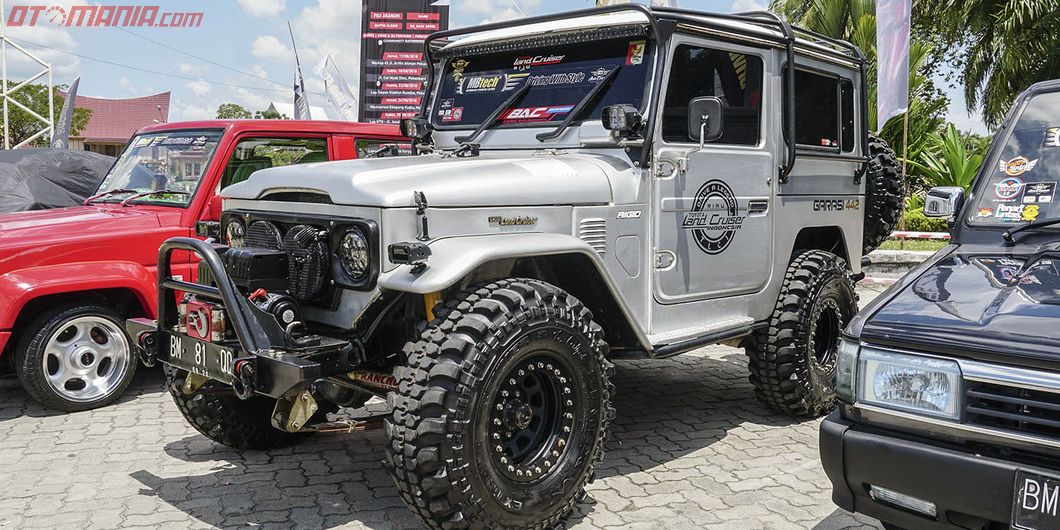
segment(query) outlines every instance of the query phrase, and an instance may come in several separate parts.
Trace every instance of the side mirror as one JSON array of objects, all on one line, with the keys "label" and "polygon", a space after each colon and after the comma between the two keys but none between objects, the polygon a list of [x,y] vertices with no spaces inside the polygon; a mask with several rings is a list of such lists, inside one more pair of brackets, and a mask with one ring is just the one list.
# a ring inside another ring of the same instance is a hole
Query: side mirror
[{"label": "side mirror", "polygon": [[220,221],[222,211],[224,196],[216,195],[211,197],[202,216],[202,221],[211,221],[215,222]]},{"label": "side mirror", "polygon": [[931,188],[926,195],[924,209],[924,216],[931,218],[949,218],[954,216],[961,208],[964,198],[964,191],[963,187],[949,186]]},{"label": "side mirror", "polygon": [[719,139],[723,135],[724,107],[720,98],[712,96],[704,96],[690,100],[688,110],[688,133],[690,138],[699,141],[701,148],[706,143]]}]

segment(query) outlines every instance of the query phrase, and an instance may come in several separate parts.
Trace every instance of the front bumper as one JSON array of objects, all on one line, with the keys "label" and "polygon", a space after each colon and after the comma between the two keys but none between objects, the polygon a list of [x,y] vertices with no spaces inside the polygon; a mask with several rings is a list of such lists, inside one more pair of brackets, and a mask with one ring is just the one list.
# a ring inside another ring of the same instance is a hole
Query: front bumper
[{"label": "front bumper", "polygon": [[[1041,470],[1001,459],[982,456],[906,439],[883,432],[874,431],[840,417],[839,411],[835,411],[822,422],[820,430],[820,447],[822,464],[833,485],[833,500],[839,507],[906,528],[944,529],[985,527],[988,522],[1007,529],[1011,517],[1016,468],[1056,475],[1055,471]],[[873,500],[868,493],[871,484],[932,502],[938,507],[935,519]]]},{"label": "front bumper", "polygon": [[[139,348],[144,364],[151,365],[158,362],[231,385],[239,397],[248,398],[255,394],[279,398],[320,378],[348,372],[354,344],[349,341],[320,336],[303,336],[296,338],[282,328],[272,315],[259,309],[240,294],[224,268],[217,251],[205,242],[190,238],[173,238],[164,242],[159,251],[159,308],[157,321],[141,318],[127,320],[126,329]],[[176,297],[178,291],[223,305],[236,339],[220,343],[206,342],[178,332]],[[172,277],[169,265],[169,256],[173,250],[187,250],[200,254],[215,286],[189,283]]]}]

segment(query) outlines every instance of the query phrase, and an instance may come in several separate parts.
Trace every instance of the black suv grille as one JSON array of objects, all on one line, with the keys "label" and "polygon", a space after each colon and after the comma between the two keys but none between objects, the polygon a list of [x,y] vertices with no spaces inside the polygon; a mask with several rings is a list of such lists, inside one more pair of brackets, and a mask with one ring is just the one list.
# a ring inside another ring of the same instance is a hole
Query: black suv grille
[{"label": "black suv grille", "polygon": [[965,411],[967,424],[1007,430],[1052,438],[1060,438],[1060,394],[992,383],[967,381]]}]

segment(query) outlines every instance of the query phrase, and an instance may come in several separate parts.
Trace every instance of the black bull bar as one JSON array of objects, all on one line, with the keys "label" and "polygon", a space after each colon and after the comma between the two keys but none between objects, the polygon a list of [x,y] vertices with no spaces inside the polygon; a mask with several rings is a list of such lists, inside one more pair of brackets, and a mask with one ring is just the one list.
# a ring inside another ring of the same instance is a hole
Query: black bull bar
[{"label": "black bull bar", "polygon": [[[348,360],[352,346],[350,342],[320,337],[316,340],[293,339],[277,322],[272,315],[263,311],[241,295],[237,287],[226,272],[218,250],[206,241],[185,237],[167,239],[161,246],[158,255],[158,321],[143,318],[127,319],[126,329],[139,349],[142,362],[149,367],[158,362],[217,380],[232,386],[237,396],[245,400],[258,393],[278,398],[306,383],[348,370]],[[230,341],[223,344],[201,341],[178,331],[177,291],[221,304],[238,342],[238,348]],[[171,254],[178,249],[199,254],[212,277],[214,285],[197,284],[174,278],[171,269]],[[216,365],[217,359],[224,360],[220,370],[207,370],[207,360]]]}]

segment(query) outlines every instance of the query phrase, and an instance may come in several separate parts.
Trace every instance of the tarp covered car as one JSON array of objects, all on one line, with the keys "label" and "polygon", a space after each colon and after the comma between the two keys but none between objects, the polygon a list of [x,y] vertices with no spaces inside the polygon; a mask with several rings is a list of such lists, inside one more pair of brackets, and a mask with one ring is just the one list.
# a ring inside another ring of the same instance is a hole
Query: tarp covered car
[{"label": "tarp covered car", "polygon": [[77,205],[93,194],[113,163],[114,158],[96,153],[65,149],[37,148],[33,149],[17,149],[0,151],[0,213],[64,207]]}]

